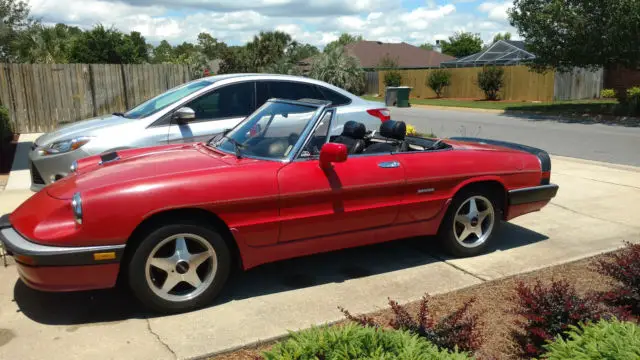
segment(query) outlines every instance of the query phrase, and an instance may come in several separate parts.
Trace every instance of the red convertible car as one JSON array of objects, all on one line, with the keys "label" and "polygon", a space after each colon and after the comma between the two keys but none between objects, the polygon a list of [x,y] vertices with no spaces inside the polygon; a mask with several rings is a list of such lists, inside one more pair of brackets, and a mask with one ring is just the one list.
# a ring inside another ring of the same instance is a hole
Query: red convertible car
[{"label": "red convertible car", "polygon": [[500,222],[543,208],[556,194],[558,187],[550,183],[550,158],[545,151],[516,144],[480,139],[431,139],[407,136],[404,122],[388,120],[373,132],[356,122],[347,122],[341,135],[330,134],[336,111],[330,103],[307,100],[294,101],[271,99],[233,129],[205,143],[182,144],[121,151],[83,159],[73,166],[73,174],[39,191],[11,214],[0,218],[0,240],[15,259],[20,276],[28,286],[45,291],[71,291],[114,287],[118,279],[127,284],[139,300],[153,310],[164,312],[186,311],[209,304],[221,291],[234,265],[246,269],[273,261],[415,236],[438,235],[442,245],[455,256],[473,256],[484,252],[494,239]]}]

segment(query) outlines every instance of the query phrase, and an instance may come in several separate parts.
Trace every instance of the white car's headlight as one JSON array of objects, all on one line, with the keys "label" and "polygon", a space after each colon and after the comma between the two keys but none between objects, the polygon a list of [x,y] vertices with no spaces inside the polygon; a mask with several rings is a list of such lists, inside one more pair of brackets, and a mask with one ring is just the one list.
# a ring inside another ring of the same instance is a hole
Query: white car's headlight
[{"label": "white car's headlight", "polygon": [[55,142],[40,149],[41,155],[46,155],[59,154],[69,152],[77,149],[83,146],[91,140],[91,137],[79,137],[71,139]]}]

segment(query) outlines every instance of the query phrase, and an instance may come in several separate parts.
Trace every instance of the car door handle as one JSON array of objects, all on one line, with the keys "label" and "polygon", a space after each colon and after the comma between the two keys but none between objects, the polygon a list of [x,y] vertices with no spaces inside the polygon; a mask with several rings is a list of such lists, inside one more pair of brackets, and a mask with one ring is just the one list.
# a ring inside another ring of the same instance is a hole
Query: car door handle
[{"label": "car door handle", "polygon": [[400,165],[401,164],[397,161],[388,161],[384,162],[378,163],[378,166],[381,168],[398,168]]}]

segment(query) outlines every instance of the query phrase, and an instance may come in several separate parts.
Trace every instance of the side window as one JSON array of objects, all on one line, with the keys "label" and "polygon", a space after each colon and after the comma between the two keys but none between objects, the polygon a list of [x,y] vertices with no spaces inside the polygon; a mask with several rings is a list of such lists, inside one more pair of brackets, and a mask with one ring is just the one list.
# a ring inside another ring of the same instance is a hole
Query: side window
[{"label": "side window", "polygon": [[301,158],[306,158],[320,155],[320,150],[327,141],[327,137],[329,133],[330,125],[333,114],[333,111],[328,111],[323,114],[319,124],[310,138],[300,155]]},{"label": "side window", "polygon": [[244,117],[250,114],[255,108],[255,94],[253,82],[245,82],[241,83],[228,85],[213,91],[193,100],[185,105],[193,109],[196,115],[196,120],[208,120],[235,117]]},{"label": "side window", "polygon": [[332,105],[337,106],[345,105],[350,103],[351,99],[336,92],[327,88],[321,86],[317,86],[317,89],[323,94],[324,98],[325,99],[331,101]]},{"label": "side window", "polygon": [[312,99],[324,100],[325,98],[315,85],[298,82],[284,81],[263,81],[258,83],[258,99],[259,101],[258,106],[260,106],[270,98],[276,98],[292,100],[298,100],[307,98]]}]

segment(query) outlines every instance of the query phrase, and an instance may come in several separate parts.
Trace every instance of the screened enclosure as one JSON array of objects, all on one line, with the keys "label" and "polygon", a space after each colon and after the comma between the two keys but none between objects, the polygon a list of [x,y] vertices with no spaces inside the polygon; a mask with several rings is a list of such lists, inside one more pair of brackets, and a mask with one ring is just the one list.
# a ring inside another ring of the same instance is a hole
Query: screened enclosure
[{"label": "screened enclosure", "polygon": [[519,41],[499,40],[491,45],[486,49],[480,52],[454,60],[441,63],[441,67],[455,68],[458,67],[472,67],[488,65],[517,65],[525,62],[534,59],[535,55],[525,50],[523,41]]}]

